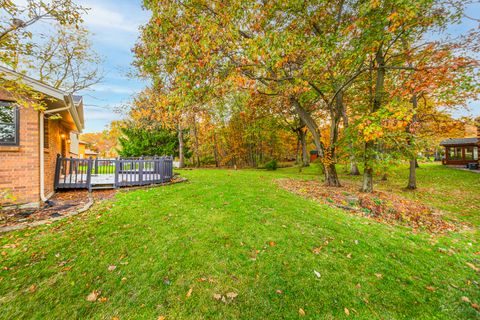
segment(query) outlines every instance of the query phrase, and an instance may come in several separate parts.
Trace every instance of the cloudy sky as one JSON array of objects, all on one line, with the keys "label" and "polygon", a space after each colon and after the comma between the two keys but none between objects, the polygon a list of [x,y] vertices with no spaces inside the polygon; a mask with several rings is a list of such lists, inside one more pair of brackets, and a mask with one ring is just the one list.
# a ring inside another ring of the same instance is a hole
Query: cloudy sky
[{"label": "cloudy sky", "polygon": [[105,76],[101,82],[88,91],[80,92],[84,96],[86,124],[85,132],[102,131],[112,120],[119,119],[123,116],[116,111],[128,102],[133,94],[140,91],[144,85],[141,81],[127,77],[131,67],[133,56],[131,49],[135,44],[138,34],[138,27],[148,21],[148,12],[141,9],[141,0],[81,0],[77,2],[91,9],[85,17],[86,27],[93,33],[92,40],[94,48],[103,60],[102,67]]},{"label": "cloudy sky", "polygon": [[[141,0],[79,0],[78,2],[91,9],[85,19],[86,25],[93,34],[92,39],[94,48],[103,59],[102,67],[105,76],[101,83],[97,84],[90,91],[80,92],[84,95],[86,124],[85,132],[102,131],[112,120],[121,119],[122,115],[115,112],[130,101],[133,94],[140,91],[145,84],[137,79],[131,79],[127,75],[130,70],[133,57],[131,50],[139,34],[138,27],[148,21],[149,12],[142,10]],[[454,35],[462,33],[475,26],[475,22],[465,19],[463,24],[449,27],[449,32]],[[469,111],[462,110],[455,113],[457,116],[466,115],[480,116],[480,101],[471,101]],[[470,7],[467,11],[469,15],[478,18],[480,14],[480,3]]]}]

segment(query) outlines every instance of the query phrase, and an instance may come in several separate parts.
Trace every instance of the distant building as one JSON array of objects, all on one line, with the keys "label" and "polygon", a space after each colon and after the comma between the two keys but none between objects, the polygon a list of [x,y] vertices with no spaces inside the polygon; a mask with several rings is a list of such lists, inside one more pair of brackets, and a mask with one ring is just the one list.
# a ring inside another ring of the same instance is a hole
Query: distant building
[{"label": "distant building", "polygon": [[448,139],[441,141],[440,145],[445,147],[445,157],[443,160],[443,164],[450,165],[467,165],[471,163],[479,163],[480,134],[480,117],[477,121],[477,137],[459,138],[454,138]]}]

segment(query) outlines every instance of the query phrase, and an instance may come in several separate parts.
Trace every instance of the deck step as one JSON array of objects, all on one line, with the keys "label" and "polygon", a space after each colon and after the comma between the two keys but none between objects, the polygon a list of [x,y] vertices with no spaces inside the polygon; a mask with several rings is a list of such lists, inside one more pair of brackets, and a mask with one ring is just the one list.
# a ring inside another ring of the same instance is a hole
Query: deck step
[{"label": "deck step", "polygon": [[107,189],[113,189],[115,188],[114,184],[99,184],[95,185],[92,185],[91,188],[92,190]]}]

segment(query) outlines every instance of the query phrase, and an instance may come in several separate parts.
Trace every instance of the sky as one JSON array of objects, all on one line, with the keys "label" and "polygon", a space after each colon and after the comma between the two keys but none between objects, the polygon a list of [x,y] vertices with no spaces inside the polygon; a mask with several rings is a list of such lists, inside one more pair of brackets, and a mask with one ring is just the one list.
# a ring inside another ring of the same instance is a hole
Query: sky
[{"label": "sky", "polygon": [[90,90],[79,92],[84,97],[85,111],[85,132],[96,132],[104,130],[111,121],[121,119],[122,115],[115,111],[119,109],[125,109],[125,105],[129,102],[134,94],[140,92],[145,85],[141,80],[129,77],[128,73],[132,70],[133,53],[131,51],[139,34],[139,26],[146,23],[149,17],[148,12],[142,9],[140,0],[79,0],[78,3],[90,9],[85,18],[85,25],[93,34],[91,38],[94,50],[100,55],[102,62],[100,68],[103,72],[104,76],[101,82],[93,86]]},{"label": "sky", "polygon": [[[86,27],[93,33],[92,38],[93,47],[103,60],[101,67],[104,73],[104,77],[100,83],[93,86],[91,90],[80,92],[84,97],[86,126],[84,132],[96,132],[104,130],[111,121],[121,119],[122,115],[115,111],[124,110],[134,94],[139,92],[146,84],[138,79],[128,77],[128,73],[132,70],[133,53],[131,51],[139,34],[139,26],[146,23],[150,14],[142,9],[140,0],[78,0],[77,2],[91,9],[85,17]],[[454,116],[480,116],[480,101],[470,101],[468,110],[463,109],[455,112]],[[451,26],[448,30],[449,34],[456,35],[461,34],[476,25],[473,21],[465,19],[461,25]],[[476,18],[480,17],[480,3],[468,8],[467,14]]]}]

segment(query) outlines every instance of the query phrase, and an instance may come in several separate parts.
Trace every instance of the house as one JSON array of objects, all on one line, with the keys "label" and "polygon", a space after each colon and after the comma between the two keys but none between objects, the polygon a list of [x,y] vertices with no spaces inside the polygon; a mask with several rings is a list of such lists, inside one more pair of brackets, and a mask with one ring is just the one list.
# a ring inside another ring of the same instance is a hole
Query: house
[{"label": "house", "polygon": [[82,97],[73,95],[45,84],[29,77],[0,66],[0,73],[3,77],[13,79],[20,79],[35,91],[42,94],[47,109],[43,111],[38,111],[33,108],[18,107],[6,90],[0,89],[0,191],[6,191],[13,196],[15,200],[0,199],[0,204],[4,206],[17,205],[37,207],[42,202],[46,201],[54,192],[54,178],[56,158],[57,154],[64,156],[76,156],[78,152],[78,135],[82,130],[84,126],[83,104]]},{"label": "house", "polygon": [[450,165],[467,165],[470,163],[479,163],[480,133],[480,118],[477,119],[477,137],[458,138],[454,138],[448,139],[441,141],[440,145],[445,147],[445,157],[443,160],[443,164]]},{"label": "house", "polygon": [[85,149],[84,156],[85,158],[89,158],[96,159],[98,157],[98,153],[89,149]]}]

